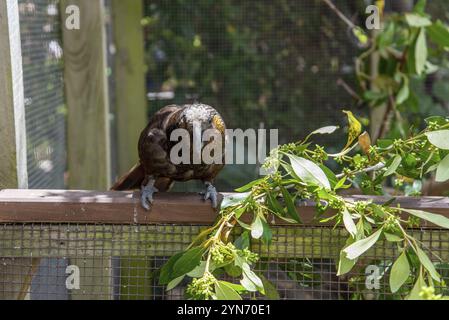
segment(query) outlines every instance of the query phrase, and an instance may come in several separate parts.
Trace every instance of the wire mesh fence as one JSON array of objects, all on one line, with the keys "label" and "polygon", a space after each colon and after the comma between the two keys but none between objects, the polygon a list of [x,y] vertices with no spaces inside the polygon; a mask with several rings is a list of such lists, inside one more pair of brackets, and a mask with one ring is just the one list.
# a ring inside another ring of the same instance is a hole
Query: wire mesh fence
[{"label": "wire mesh fence", "polygon": [[[165,287],[158,284],[158,272],[169,257],[185,249],[204,226],[197,225],[133,225],[48,224],[2,224],[0,228],[0,256],[8,258],[0,258],[0,299],[31,299],[35,300],[50,299],[112,299],[116,300],[137,299],[171,300],[183,299],[187,280],[174,290],[166,291]],[[262,257],[255,269],[274,286],[280,299],[332,300],[337,299],[398,299],[406,297],[404,292],[391,295],[388,283],[388,274],[397,252],[396,246],[386,242],[380,243],[370,250],[348,275],[336,277],[336,267],[340,250],[346,241],[347,235],[345,229],[326,227],[279,227],[273,229],[273,242],[269,245],[259,242],[252,243],[252,249]],[[442,230],[421,229],[414,232],[416,237],[426,248],[434,253],[433,258],[438,270],[445,281],[449,281],[449,265],[440,261],[449,261],[449,234]],[[413,278],[405,286],[413,286]],[[440,288],[445,294],[448,288]]]},{"label": "wire mesh fence", "polygon": [[19,0],[20,30],[22,46],[22,50],[25,104],[27,145],[27,164],[30,188],[65,188],[64,173],[66,169],[66,143],[65,139],[66,133],[63,70],[63,56],[59,7],[57,0]]}]

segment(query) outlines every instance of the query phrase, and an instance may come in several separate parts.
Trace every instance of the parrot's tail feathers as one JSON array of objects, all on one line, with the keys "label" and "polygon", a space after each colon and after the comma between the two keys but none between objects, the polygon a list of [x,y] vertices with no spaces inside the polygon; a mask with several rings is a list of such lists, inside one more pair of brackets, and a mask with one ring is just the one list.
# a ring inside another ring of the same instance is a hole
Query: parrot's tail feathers
[{"label": "parrot's tail feathers", "polygon": [[120,191],[137,189],[140,188],[145,178],[145,173],[143,168],[141,164],[138,164],[132,168],[129,172],[122,177],[112,186],[111,190],[116,191]]}]

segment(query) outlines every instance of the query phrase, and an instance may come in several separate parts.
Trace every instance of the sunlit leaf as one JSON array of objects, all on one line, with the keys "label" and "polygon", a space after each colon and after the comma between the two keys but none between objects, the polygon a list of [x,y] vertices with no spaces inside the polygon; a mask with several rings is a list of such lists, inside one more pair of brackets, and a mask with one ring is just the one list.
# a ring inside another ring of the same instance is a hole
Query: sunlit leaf
[{"label": "sunlit leaf", "polygon": [[423,287],[427,286],[426,285],[425,281],[421,273],[420,274],[412,290],[407,298],[409,300],[422,300],[422,298],[420,295],[421,292]]},{"label": "sunlit leaf", "polygon": [[355,259],[351,260],[346,257],[346,252],[345,254],[344,250],[351,245],[356,241],[354,238],[350,237],[346,242],[346,246],[340,252],[338,265],[337,276],[341,276],[346,274],[351,271],[357,262],[357,259]]},{"label": "sunlit leaf", "polygon": [[395,173],[396,171],[400,165],[402,161],[402,157],[400,155],[396,155],[393,159],[392,162],[387,169],[387,170],[384,175],[385,176],[389,176]]},{"label": "sunlit leaf", "polygon": [[410,274],[410,267],[405,251],[399,256],[399,257],[393,265],[390,274],[389,282],[392,293],[396,293],[403,285],[407,280]]},{"label": "sunlit leaf", "polygon": [[167,286],[166,291],[169,291],[174,289],[175,288],[184,280],[185,276],[181,276],[171,281]]},{"label": "sunlit leaf", "polygon": [[401,210],[408,213],[413,215],[419,218],[430,222],[436,225],[446,229],[449,229],[449,219],[441,215],[431,213],[427,212],[421,210],[407,209],[402,208]]},{"label": "sunlit leaf", "polygon": [[416,14],[410,13],[406,13],[405,15],[407,23],[411,26],[414,27],[426,27],[431,25],[432,23],[430,19],[424,16]]},{"label": "sunlit leaf", "polygon": [[421,28],[416,42],[415,51],[415,64],[416,72],[419,76],[420,75],[424,72],[427,61],[428,56],[428,52],[426,36],[426,32],[424,28]]},{"label": "sunlit leaf", "polygon": [[221,209],[226,209],[224,208],[232,207],[238,205],[242,203],[247,199],[250,194],[249,192],[247,193],[241,193],[229,195],[225,196],[223,200],[221,205]]},{"label": "sunlit leaf", "polygon": [[351,111],[342,111],[347,115],[349,124],[348,138],[348,141],[345,147],[344,146],[344,150],[348,149],[352,144],[358,138],[362,131],[362,126],[361,124],[353,114]]},{"label": "sunlit leaf", "polygon": [[421,263],[426,269],[434,280],[438,282],[440,282],[440,276],[436,270],[433,264],[427,255],[423,250],[416,246],[415,250],[418,257]]},{"label": "sunlit leaf", "polygon": [[449,155],[447,155],[438,165],[437,171],[436,174],[436,182],[444,182],[448,180],[449,180]]},{"label": "sunlit leaf", "polygon": [[331,189],[330,183],[326,175],[320,167],[312,161],[299,157],[293,155],[289,155],[290,160],[292,168],[295,174],[303,181],[307,183],[313,183],[323,187],[327,189]]},{"label": "sunlit leaf", "polygon": [[356,242],[345,249],[343,251],[347,254],[347,258],[351,260],[358,258],[360,256],[367,251],[377,242],[383,231],[383,229],[382,228],[370,236]]},{"label": "sunlit leaf", "polygon": [[260,216],[257,216],[255,220],[251,226],[251,236],[255,239],[260,239],[262,236],[264,231],[264,227],[261,219]]},{"label": "sunlit leaf", "polygon": [[355,224],[351,215],[347,209],[344,209],[343,212],[343,220],[345,227],[354,239],[357,233],[357,229]]},{"label": "sunlit leaf", "polygon": [[215,292],[218,300],[242,300],[242,298],[237,292],[228,282],[222,281],[217,281],[215,284]]},{"label": "sunlit leaf", "polygon": [[320,134],[331,134],[335,132],[335,131],[339,129],[339,127],[337,126],[328,126],[318,129],[311,133],[311,135]]},{"label": "sunlit leaf", "polygon": [[449,150],[449,130],[438,130],[440,131],[427,132],[426,135],[430,143],[440,149]]}]

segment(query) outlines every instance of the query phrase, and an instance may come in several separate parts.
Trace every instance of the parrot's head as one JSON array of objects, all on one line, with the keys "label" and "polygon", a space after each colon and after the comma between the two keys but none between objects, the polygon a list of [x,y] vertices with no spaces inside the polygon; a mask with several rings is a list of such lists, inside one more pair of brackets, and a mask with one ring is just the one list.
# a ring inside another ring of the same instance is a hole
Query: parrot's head
[{"label": "parrot's head", "polygon": [[183,120],[186,129],[192,132],[195,128],[200,129],[202,134],[206,130],[211,129],[215,129],[224,135],[226,127],[224,122],[222,118],[218,112],[212,107],[208,105],[198,103],[196,104],[188,105],[184,106],[184,109],[181,116]]},{"label": "parrot's head", "polygon": [[223,139],[225,139],[226,126],[222,118],[218,112],[211,106],[199,103],[189,105],[185,105],[183,111],[181,115],[182,126],[189,131],[193,140],[193,143],[201,144],[200,150],[207,144],[212,140],[210,139],[202,139],[206,137],[204,134],[206,130],[213,130],[220,133]]}]

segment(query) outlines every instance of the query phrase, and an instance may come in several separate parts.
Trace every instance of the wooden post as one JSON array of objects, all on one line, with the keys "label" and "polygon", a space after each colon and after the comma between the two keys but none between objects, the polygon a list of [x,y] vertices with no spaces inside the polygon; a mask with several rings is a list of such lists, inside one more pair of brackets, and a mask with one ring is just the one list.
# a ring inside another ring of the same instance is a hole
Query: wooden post
[{"label": "wooden post", "polygon": [[[62,0],[61,4],[63,36],[65,89],[68,112],[68,150],[69,188],[98,189],[108,189],[110,185],[110,148],[109,107],[107,73],[105,19],[103,0]],[[71,5],[79,7],[80,17],[80,30],[69,30],[66,25],[66,8]]]},{"label": "wooden post", "polygon": [[0,151],[0,189],[7,188],[27,188],[28,184],[27,169],[26,139],[24,97],[20,30],[17,0],[0,1]]},{"label": "wooden post", "polygon": [[[109,189],[111,182],[111,167],[109,111],[105,18],[105,11],[104,0],[61,0],[64,59],[64,72],[67,108],[68,108],[68,164],[69,174],[68,187],[74,189]],[[101,292],[95,291],[91,285],[92,275],[83,274],[84,266],[99,264],[98,259],[87,259],[70,261],[81,269],[80,277],[81,291],[92,299],[103,299],[112,297],[112,286],[103,284]],[[67,12],[68,6],[76,6],[79,10],[80,28],[72,30],[67,27],[66,20],[71,11]],[[98,268],[94,277],[102,281],[111,279],[111,268]],[[103,257],[101,264],[109,267],[111,259]],[[81,295],[74,289],[71,293],[72,299],[78,299]]]},{"label": "wooden post", "polygon": [[[141,130],[145,127],[147,118],[146,110],[147,106],[145,83],[144,48],[144,42],[141,21],[143,14],[143,1],[134,1],[112,0],[112,17],[114,40],[116,51],[114,65],[115,79],[115,110],[117,145],[117,175],[120,176],[129,171],[138,161],[137,143]],[[151,294],[150,279],[137,278],[131,274],[122,274],[128,271],[139,272],[149,271],[153,261],[150,257],[144,260],[130,257],[129,259],[120,258],[121,269],[121,293],[124,289],[128,293],[123,296],[132,299],[147,299]]]},{"label": "wooden post", "polygon": [[[19,15],[17,0],[0,1],[0,189],[7,188],[20,188],[24,189],[28,187],[26,140],[24,96]],[[2,262],[0,266],[0,282],[4,288],[0,292],[0,299],[24,299],[29,291],[22,288],[29,283],[29,276],[32,272],[33,264],[29,258],[1,258]]]},{"label": "wooden post", "polygon": [[115,100],[117,132],[117,151],[118,157],[117,174],[121,175],[125,173],[138,162],[137,143],[141,131],[146,125],[147,115],[146,111],[147,107],[145,84],[144,43],[141,21],[143,14],[143,1],[134,1],[112,0],[112,18],[114,38],[114,44],[116,49],[115,60]]}]

